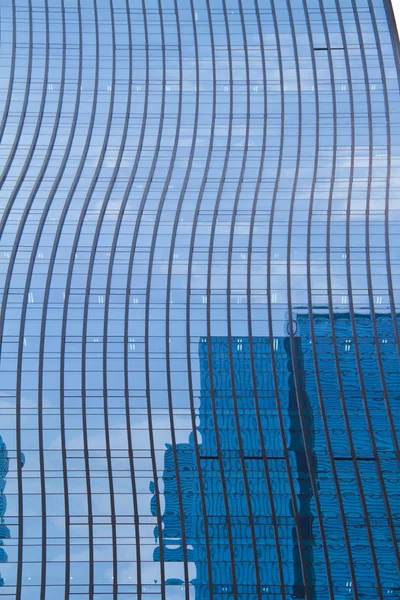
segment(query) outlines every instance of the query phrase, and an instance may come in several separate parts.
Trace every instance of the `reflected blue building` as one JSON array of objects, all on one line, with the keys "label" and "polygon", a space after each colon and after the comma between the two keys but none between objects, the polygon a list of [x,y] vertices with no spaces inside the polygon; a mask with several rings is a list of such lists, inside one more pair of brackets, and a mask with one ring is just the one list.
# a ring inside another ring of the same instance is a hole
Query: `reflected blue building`
[{"label": "reflected blue building", "polygon": [[[9,459],[6,445],[0,435],[0,563],[4,563],[7,562],[8,558],[7,554],[4,548],[4,541],[10,537],[10,531],[5,522],[5,516],[7,504],[7,500],[5,494],[6,478],[9,468]],[[0,573],[0,586],[4,586],[4,581]]]},{"label": "reflected blue building", "polygon": [[[253,598],[328,598],[331,585],[337,598],[375,597],[374,568],[391,597],[399,597],[398,568],[393,551],[393,538],[399,534],[397,457],[390,437],[370,315],[356,314],[352,320],[348,313],[335,315],[333,341],[329,314],[314,314],[312,324],[307,314],[297,314],[296,337],[268,338],[202,338],[199,345],[201,393],[197,419],[197,445],[192,437],[188,444],[166,445],[163,476],[165,507],[162,517],[165,562],[194,562],[196,600],[237,597],[243,600]],[[390,315],[376,315],[377,332],[384,351],[386,392],[395,428],[400,426],[399,412],[395,407],[399,397],[400,370],[394,346],[393,320]],[[356,327],[359,344],[355,351],[352,324]],[[154,560],[160,560],[160,547],[154,551]],[[372,444],[376,446],[379,462],[375,460]],[[167,583],[180,584],[172,579]],[[370,417],[368,430],[366,415]]]},{"label": "reflected blue building", "polygon": [[[396,542],[400,534],[400,498],[398,492],[400,488],[398,438],[400,427],[400,372],[397,345],[398,330],[397,315],[375,313],[372,319],[369,313],[337,313],[331,316],[325,311],[320,310],[313,313],[312,321],[307,314],[297,314],[298,334],[301,338],[306,387],[314,422],[315,440],[314,451],[318,467],[317,478],[319,507],[313,502],[312,512],[316,516],[318,509],[323,517],[327,553],[333,582],[342,582],[337,588],[344,598],[351,590],[354,597],[373,596],[377,579],[385,591],[385,597],[400,597],[398,550]],[[314,562],[320,563],[320,577],[323,577],[324,554],[321,534],[314,533],[319,541],[314,548]]]},{"label": "reflected blue building", "polygon": [[[5,548],[6,542],[4,541],[10,539],[10,530],[6,523],[5,514],[6,516],[7,502],[7,498],[5,493],[6,483],[6,478],[9,471],[9,465],[10,461],[8,453],[7,447],[1,435],[0,436],[0,563],[4,563],[8,562],[8,555]],[[23,469],[25,462],[25,457],[24,453],[21,453],[20,458],[20,468]],[[0,572],[0,586],[4,586],[5,582]]]},{"label": "reflected blue building", "polygon": [[[182,542],[182,523],[185,530],[187,547],[186,560],[195,562],[197,574],[194,582],[197,600],[210,599],[209,565],[211,561],[212,585],[214,598],[228,598],[237,592],[242,599],[257,597],[261,591],[263,598],[281,597],[279,566],[285,579],[285,590],[293,598],[305,598],[305,577],[313,599],[315,592],[313,516],[311,510],[312,493],[308,466],[305,459],[303,433],[311,450],[314,468],[314,438],[313,417],[305,387],[300,338],[295,339],[295,356],[301,376],[300,408],[306,415],[306,431],[302,432],[295,395],[289,342],[288,338],[232,338],[201,339],[199,346],[201,389],[197,428],[200,474],[197,470],[194,443],[179,444],[175,453],[170,445],[165,454],[164,486],[165,506],[163,518],[164,561],[184,561]],[[271,355],[271,344],[274,355],[278,397],[274,389]],[[180,492],[184,508],[183,516],[179,513],[178,496]],[[306,566],[303,572],[300,556],[299,537]],[[180,484],[178,489],[174,460],[178,463]],[[160,551],[156,548],[153,559],[160,560]],[[229,365],[233,364],[233,378]],[[206,541],[205,526],[209,532]]]}]

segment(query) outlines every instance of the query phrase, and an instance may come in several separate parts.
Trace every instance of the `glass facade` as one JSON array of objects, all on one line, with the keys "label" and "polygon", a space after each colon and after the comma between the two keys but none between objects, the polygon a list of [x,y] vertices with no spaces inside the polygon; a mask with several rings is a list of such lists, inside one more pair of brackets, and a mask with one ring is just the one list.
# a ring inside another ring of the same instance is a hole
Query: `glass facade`
[{"label": "glass facade", "polygon": [[286,600],[400,599],[400,52],[390,0],[0,0],[0,205],[0,359],[0,597],[10,600]]},{"label": "glass facade", "polygon": [[[0,435],[0,563],[3,563],[7,562],[8,558],[7,554],[4,549],[4,540],[9,539],[10,535],[9,529],[5,524],[5,515],[7,503],[6,497],[4,493],[6,482],[6,476],[8,472],[9,460],[6,446]],[[0,574],[0,586],[4,586],[4,581]]]}]

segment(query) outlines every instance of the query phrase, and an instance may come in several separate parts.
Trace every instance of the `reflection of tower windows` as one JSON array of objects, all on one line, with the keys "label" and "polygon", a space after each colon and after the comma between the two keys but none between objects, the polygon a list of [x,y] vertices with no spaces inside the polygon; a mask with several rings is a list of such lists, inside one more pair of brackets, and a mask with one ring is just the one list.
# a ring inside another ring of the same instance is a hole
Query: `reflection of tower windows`
[{"label": "reflection of tower windows", "polygon": [[[183,523],[186,530],[189,560],[196,566],[196,600],[209,600],[210,592],[204,526],[208,525],[214,597],[220,599],[232,596],[232,561],[235,569],[238,599],[257,597],[255,563],[251,533],[254,526],[261,592],[268,598],[281,598],[274,532],[256,411],[258,405],[277,522],[285,588],[288,598],[307,598],[318,600],[330,597],[324,543],[328,554],[331,577],[337,598],[362,596],[373,600],[377,597],[373,561],[373,552],[390,596],[398,593],[398,570],[393,558],[392,534],[383,497],[385,492],[392,506],[396,505],[399,484],[397,458],[388,413],[398,429],[399,364],[392,316],[385,314],[363,315],[336,314],[332,320],[328,314],[314,314],[312,329],[309,315],[297,313],[297,333],[291,349],[290,338],[253,338],[251,354],[249,338],[231,338],[231,353],[226,337],[201,338],[199,344],[201,388],[197,422],[199,437],[199,457],[206,512],[203,516],[194,446],[189,443],[177,446],[179,474],[186,468],[182,489],[185,505]],[[165,456],[164,486],[165,492],[165,511],[162,518],[166,534],[165,560],[182,561],[182,535],[172,448],[168,446]],[[277,408],[278,396],[299,521],[296,526]],[[251,500],[252,516],[248,512],[242,467],[244,461]],[[231,364],[233,365],[239,433],[236,426]],[[373,440],[384,470],[384,481],[380,480]],[[271,358],[271,345],[275,362],[278,394],[275,389]],[[235,559],[230,559],[228,524],[231,531]],[[372,549],[368,529],[379,534]],[[311,475],[315,477],[319,506],[311,485]],[[319,524],[318,509],[323,520],[323,540]],[[311,461],[306,460],[305,441],[311,453]],[[345,517],[342,521],[339,493]],[[159,548],[153,557],[159,561]],[[224,503],[224,488],[228,498]]]},{"label": "reflection of tower windows", "polygon": [[[200,338],[199,349],[201,389],[198,423],[200,461],[212,566],[214,595],[223,597],[232,592],[231,558],[227,535],[228,522],[231,529],[234,549],[234,565],[239,598],[247,598],[258,591],[251,531],[254,527],[261,591],[271,594],[280,594],[276,549],[262,450],[256,419],[256,400],[261,414],[263,442],[275,496],[274,500],[279,526],[280,544],[285,570],[285,584],[293,597],[304,598],[304,587],[292,501],[289,491],[280,427],[277,415],[270,354],[271,347],[269,338],[253,338],[252,347],[257,385],[256,394],[253,388],[251,366],[250,343],[248,338],[232,338],[231,343],[234,373],[236,406],[239,416],[239,433],[236,428],[229,356],[228,337]],[[279,385],[279,395],[283,416],[286,441],[291,459],[291,473],[296,482],[296,499],[300,520],[299,530],[303,543],[310,597],[314,596],[313,553],[313,519],[311,515],[311,488],[305,456],[292,374],[289,339],[274,338],[273,345]],[[194,448],[191,444],[178,444],[176,451],[183,500],[185,505],[183,522],[186,532],[189,560],[196,564],[196,600],[206,600],[210,598],[204,529],[204,523]],[[179,512],[178,495],[173,449],[168,444],[164,460],[164,492],[163,537],[165,561],[183,561],[181,519]],[[303,376],[299,379],[301,383],[300,404],[307,413],[308,443],[313,448],[312,421]],[[243,450],[247,480],[250,491],[252,515],[249,515],[245,492],[245,479],[240,458],[239,447]],[[302,365],[300,340],[296,337],[295,346],[298,367]],[[216,432],[218,432],[223,471],[219,460]],[[227,491],[228,515],[225,509],[223,482]],[[156,548],[153,559],[160,560],[160,549]]]},{"label": "reflection of tower windows", "polygon": [[[9,529],[5,524],[5,520],[4,518],[7,504],[6,497],[4,493],[6,484],[6,477],[9,467],[9,462],[7,448],[0,435],[0,563],[4,563],[7,562],[8,558],[7,554],[4,549],[4,540],[10,538],[10,533]],[[0,576],[0,586],[4,586],[4,580]]]},{"label": "reflection of tower windows", "polygon": [[[6,552],[4,549],[4,540],[5,540],[10,538],[10,531],[5,522],[5,516],[7,505],[7,500],[5,495],[6,479],[9,469],[9,461],[7,447],[0,435],[0,563],[4,563],[8,561],[8,557]],[[22,452],[20,458],[21,467],[23,467],[25,462],[25,457]],[[4,586],[4,579],[0,576],[0,586]]]},{"label": "reflection of tower windows", "polygon": [[[313,328],[308,314],[296,314],[303,348],[302,356],[306,377],[307,395],[314,424],[315,437],[314,450],[318,480],[320,507],[324,520],[331,575],[338,598],[353,597],[377,598],[378,594],[374,572],[374,554],[379,570],[381,579],[387,586],[388,596],[395,585],[399,594],[399,577],[397,561],[393,557],[392,534],[384,504],[384,490],[392,507],[396,505],[399,486],[398,465],[388,413],[398,428],[400,421],[397,409],[399,390],[399,364],[395,335],[396,324],[390,314],[361,314],[337,313],[332,320],[326,311],[321,310],[313,315]],[[321,542],[318,538],[313,550],[314,569],[317,583],[325,577],[326,570]],[[314,357],[312,346],[306,343],[313,333],[316,353]],[[338,491],[343,505],[344,521],[340,512]],[[378,460],[383,468],[383,479],[379,477]],[[328,446],[323,417],[327,426],[330,446]],[[336,485],[332,465],[340,485]],[[366,515],[362,507],[367,506]],[[393,513],[396,528],[396,517]]]}]

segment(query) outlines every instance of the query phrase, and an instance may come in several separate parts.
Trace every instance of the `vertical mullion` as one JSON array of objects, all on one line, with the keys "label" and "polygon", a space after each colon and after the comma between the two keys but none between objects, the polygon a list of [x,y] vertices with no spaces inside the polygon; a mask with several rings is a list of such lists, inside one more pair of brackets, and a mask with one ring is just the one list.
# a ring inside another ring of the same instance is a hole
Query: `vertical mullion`
[{"label": "vertical mullion", "polygon": [[[150,297],[151,289],[151,269],[154,257],[156,236],[160,214],[162,207],[162,201],[160,200],[157,210],[156,221],[153,229],[147,273],[146,300],[145,309],[145,367],[146,389],[147,418],[149,434],[152,469],[153,473],[156,511],[157,526],[160,548],[161,599],[164,600],[166,595],[165,584],[164,544],[161,513],[160,496],[155,450],[154,435],[152,423],[152,412],[150,386],[149,330]],[[160,20],[162,53],[162,97],[159,126],[159,130],[150,173],[144,191],[140,213],[141,218],[151,184],[153,175],[157,165],[164,124],[165,115],[166,69],[166,52],[164,32],[164,18],[161,0],[158,0],[158,8]]]},{"label": "vertical mullion", "polygon": [[265,164],[265,160],[267,141],[267,109],[268,105],[267,82],[267,71],[265,57],[264,42],[258,0],[254,0],[260,48],[261,60],[263,77],[264,99],[264,112],[263,137],[260,162],[251,215],[248,246],[247,292],[248,331],[250,362],[251,376],[253,391],[258,435],[260,441],[261,453],[266,481],[268,492],[268,500],[271,512],[271,517],[277,558],[280,586],[281,599],[286,600],[285,582],[277,519],[275,505],[274,494],[268,462],[261,416],[257,385],[257,379],[254,354],[254,341],[253,334],[251,284],[252,261],[253,247],[253,239],[256,213],[259,200],[261,183]]},{"label": "vertical mullion", "polygon": [[[194,397],[191,354],[191,326],[190,313],[191,303],[190,299],[191,293],[191,282],[195,241],[199,218],[199,214],[203,199],[204,191],[210,169],[215,132],[216,110],[216,69],[215,50],[212,17],[210,6],[210,0],[206,0],[208,23],[211,44],[213,95],[212,116],[207,159],[196,203],[195,211],[190,239],[188,262],[188,284],[186,298],[186,334],[187,338],[186,342],[187,364],[189,395],[194,448],[195,452],[196,467],[198,475],[201,507],[204,525],[208,582],[208,591],[210,600],[214,600],[214,587],[212,573],[212,558],[206,501],[197,430]],[[196,72],[196,97],[199,101],[199,90],[200,86],[199,75],[199,70],[197,67]],[[197,36],[196,32],[196,42],[195,46],[196,56],[198,58]]]},{"label": "vertical mullion", "polygon": [[[32,0],[28,0],[29,16],[29,45],[28,64],[23,104],[21,109],[19,121],[11,150],[7,159],[6,163],[0,176],[0,191],[5,182],[15,156],[24,126],[31,89],[32,80],[33,50],[33,21]],[[12,209],[16,196],[12,194],[6,206],[3,214],[0,220],[0,237],[3,232],[5,224]],[[29,160],[29,152],[23,169],[17,181],[16,189],[19,189],[26,171],[26,165]],[[13,19],[14,24],[18,18],[18,10],[15,9],[15,0],[13,0]],[[44,107],[43,96],[41,106]],[[17,44],[15,36],[14,38],[14,44]],[[5,128],[6,122],[3,123]]]},{"label": "vertical mullion", "polygon": [[[64,350],[61,343],[60,354],[60,428],[62,463],[63,467],[62,471],[64,499],[65,537],[65,553],[66,557],[65,574],[65,593],[64,600],[68,600],[70,584],[70,531],[69,496],[66,453],[65,420],[64,364],[62,358]],[[75,102],[70,132],[61,164],[49,193],[49,204],[53,201],[63,175],[72,146],[79,110],[81,91],[82,69],[82,20],[80,0],[78,0],[79,48],[79,61],[78,78]],[[55,233],[53,245],[50,256],[44,294],[41,322],[39,353],[40,359],[43,360],[46,335],[47,315],[51,286],[51,282],[54,269],[56,256],[64,222],[69,205],[66,201]],[[62,6],[63,20],[65,22],[64,2]],[[43,368],[42,363],[39,364],[39,373]]]},{"label": "vertical mullion", "polygon": [[[252,551],[254,562],[256,582],[256,592],[257,598],[261,599],[260,571],[257,550],[257,546],[254,523],[254,517],[251,502],[250,491],[243,444],[242,435],[240,428],[240,422],[235,381],[235,373],[232,346],[233,342],[232,331],[231,305],[232,289],[231,285],[232,267],[233,242],[236,219],[243,179],[247,161],[247,154],[249,143],[250,115],[250,86],[249,61],[243,11],[242,0],[239,0],[239,8],[244,51],[245,55],[246,81],[246,115],[247,115],[241,168],[238,177],[238,183],[233,206],[229,237],[227,275],[227,285],[226,296],[227,308],[228,352],[232,399],[235,426],[239,450],[239,455],[244,485],[249,522]],[[233,73],[230,34],[229,30],[227,31],[228,41],[229,67],[231,84],[231,95],[233,92]],[[252,593],[251,589],[248,593]]]},{"label": "vertical mullion", "polygon": [[[124,360],[125,388],[126,398],[129,394],[129,372],[128,349],[129,307],[130,291],[133,274],[134,259],[136,254],[139,231],[150,186],[156,166],[163,131],[164,117],[165,91],[166,76],[165,71],[165,46],[162,42],[162,62],[163,66],[162,77],[162,94],[158,133],[148,177],[139,206],[132,238],[131,248],[129,256],[127,283],[125,298],[124,325]],[[151,417],[148,411],[148,421],[149,425],[151,458],[155,492],[157,526],[160,539],[160,564],[162,600],[165,600],[165,580],[164,557],[163,539],[156,465],[154,451],[154,443],[151,426]],[[147,409],[149,411],[150,396],[148,392],[149,386],[148,367],[149,369],[147,330],[145,336],[146,397]],[[144,130],[142,130],[143,136],[141,140],[139,154],[132,170],[126,200],[133,184],[143,147],[144,135]],[[145,28],[145,39],[146,47],[150,46],[149,41],[147,19],[147,9],[143,0],[142,6]],[[149,71],[150,65],[148,52],[146,52],[146,63],[147,83],[146,90],[150,85],[150,75]],[[162,27],[162,11],[160,0],[157,6]],[[137,596],[142,597],[141,574],[140,576],[140,589]],[[148,95],[146,91],[146,118],[148,106]],[[140,538],[136,548],[140,550]],[[148,301],[148,295],[146,295],[146,312]],[[138,555],[138,562],[142,559]],[[138,503],[136,499],[136,506],[138,509]],[[130,401],[126,399],[126,405]],[[141,571],[141,565],[137,568]],[[163,28],[161,31],[163,37]]]},{"label": "vertical mullion", "polygon": [[[393,283],[390,252],[389,229],[389,201],[391,174],[391,160],[392,156],[391,141],[391,127],[387,83],[380,38],[377,26],[377,22],[374,7],[371,1],[368,0],[371,17],[377,49],[380,71],[382,79],[387,139],[387,166],[385,196],[385,254],[389,296],[391,315],[398,356],[400,360],[400,338],[399,334],[398,321],[393,293]],[[400,450],[390,405],[389,396],[385,378],[382,357],[379,346],[378,332],[375,319],[373,319],[375,341],[381,379],[384,395],[386,409],[396,456],[400,463]]]},{"label": "vertical mullion", "polygon": [[[347,77],[349,84],[349,93],[351,120],[351,156],[348,198],[346,212],[346,259],[347,283],[349,298],[350,319],[351,319],[355,347],[357,354],[357,363],[359,362],[354,317],[354,309],[352,295],[351,273],[350,250],[350,233],[351,199],[353,185],[355,154],[355,134],[354,111],[353,84],[346,36],[344,30],[343,19],[340,6],[338,4],[338,0],[335,0],[343,42],[345,57]],[[363,488],[356,456],[346,404],[346,399],[344,395],[343,384],[338,360],[338,379],[340,379],[340,391],[347,432],[357,481],[357,485],[370,549],[375,579],[377,587],[377,593],[380,600],[384,599],[380,579],[379,572],[373,540]],[[336,354],[337,352],[336,338],[334,344]],[[332,320],[332,328],[334,328],[334,323]]]},{"label": "vertical mullion", "polygon": [[[157,240],[157,236],[168,190],[175,164],[179,141],[182,113],[182,59],[181,36],[178,6],[175,0],[174,5],[175,19],[178,37],[179,73],[179,95],[174,142],[169,165],[158,206],[152,236],[147,277],[146,304],[145,329],[146,333],[146,360],[147,364],[146,371],[148,401],[148,414],[150,434],[150,439],[153,440],[151,396],[150,385],[149,345],[148,332],[150,321],[150,305],[152,270]],[[166,320],[165,325],[166,363],[167,389],[169,420],[171,432],[172,450],[177,488],[179,511],[182,535],[182,544],[185,582],[185,599],[189,600],[189,578],[185,527],[184,521],[182,495],[176,442],[171,385],[170,358],[170,338],[169,315],[170,293],[170,273],[171,273],[176,230],[171,237],[168,267],[166,303]],[[160,494],[158,486],[158,479],[154,445],[154,441],[150,441],[153,446],[155,488],[159,534],[160,538],[160,565],[163,573],[165,569],[164,563],[165,559],[160,502]],[[161,583],[162,587],[161,594],[165,594],[165,576]],[[163,43],[164,47],[164,28],[162,15],[162,22],[161,26]],[[162,88],[165,95],[165,83]]]},{"label": "vertical mullion", "polygon": [[16,24],[17,19],[16,10],[16,0],[12,0],[12,43],[10,73],[9,83],[5,105],[4,107],[0,125],[0,144],[1,144],[8,120],[11,102],[12,95],[14,87],[15,69],[16,58],[17,48],[16,37],[17,33]]},{"label": "vertical mullion", "polygon": [[281,406],[281,402],[276,364],[274,344],[273,325],[271,284],[272,268],[271,262],[272,246],[272,238],[279,185],[281,180],[283,157],[285,116],[283,66],[282,55],[275,4],[275,0],[271,0],[271,6],[277,46],[279,65],[281,100],[281,117],[280,144],[278,166],[273,193],[268,233],[267,268],[267,303],[271,365],[273,376],[273,382],[276,404],[284,457],[290,492],[296,534],[298,542],[300,563],[305,594],[307,600],[312,600],[312,596],[310,596],[307,574],[307,568],[304,551],[303,538],[301,531],[299,515],[292,472],[286,438],[286,434]]},{"label": "vertical mullion", "polygon": [[[109,321],[108,317],[111,292],[111,284],[118,240],[125,211],[140,157],[145,133],[147,117],[149,81],[148,72],[148,44],[146,44],[146,63],[145,100],[138,146],[130,175],[122,199],[113,235],[107,277],[105,301],[105,310],[103,344],[103,375],[107,372],[107,352]],[[130,474],[134,515],[135,542],[136,552],[136,583],[138,600],[142,598],[141,571],[140,533],[139,524],[139,512],[133,451],[129,397],[129,381],[128,376],[129,370],[125,360],[126,353],[128,346],[128,333],[126,330],[123,337],[124,351],[124,383],[125,417]],[[117,163],[106,195],[109,200],[122,160],[127,139],[131,112],[133,68],[132,27],[129,0],[127,0],[125,5],[128,33],[129,58],[128,93],[123,136]],[[117,582],[118,578],[118,571],[114,569],[113,592],[115,596],[118,592]],[[147,22],[145,16],[145,10],[143,9],[145,36],[147,40]],[[107,389],[107,382],[104,383],[105,394]],[[104,409],[106,415],[107,407]],[[115,552],[117,557],[117,546]]]},{"label": "vertical mullion", "polygon": [[[94,589],[94,551],[93,518],[89,459],[88,451],[86,401],[86,388],[85,359],[87,308],[85,303],[82,325],[82,343],[81,374],[82,414],[85,477],[87,494],[88,524],[89,568],[89,599],[93,599]],[[65,381],[65,359],[67,322],[72,278],[79,240],[85,216],[99,171],[101,167],[101,159],[100,157],[95,173],[83,204],[78,220],[73,241],[66,281],[61,338],[61,358],[62,386]],[[92,108],[89,126],[84,148],[78,168],[67,197],[65,207],[67,211],[84,168],[92,138],[98,98],[99,76],[99,42],[99,30],[97,0],[93,0],[93,4],[95,28],[96,65],[95,70],[95,81]],[[103,141],[102,155],[104,159],[105,144]],[[108,138],[106,130],[104,141]],[[61,227],[64,222],[63,219],[60,223]]]},{"label": "vertical mullion", "polygon": [[[311,338],[313,359],[319,404],[323,423],[324,433],[328,451],[330,464],[334,481],[345,541],[354,595],[358,598],[358,589],[351,546],[344,507],[331,439],[321,383],[320,371],[318,363],[316,338],[315,334],[312,301],[311,270],[311,250],[310,246],[311,240],[311,222],[315,196],[315,178],[312,190],[308,220],[307,253],[307,273],[308,307]],[[325,40],[328,50],[329,71],[330,75],[333,107],[333,137],[334,135],[332,166],[330,181],[328,202],[327,229],[329,236],[330,226],[330,219],[333,196],[337,155],[337,107],[335,85],[335,77],[325,11],[322,0],[319,0],[319,4],[323,26]],[[330,267],[330,251],[327,243],[326,261],[328,275]],[[315,91],[317,88],[315,57],[313,59],[314,81]],[[328,277],[328,289],[329,287],[329,275]]]},{"label": "vertical mullion", "polygon": [[[178,451],[176,441],[174,421],[170,360],[171,361],[169,340],[170,336],[170,306],[172,298],[171,285],[174,254],[178,226],[188,182],[191,173],[196,143],[199,113],[199,97],[198,48],[194,12],[193,0],[190,1],[196,63],[196,99],[194,123],[188,163],[180,192],[172,229],[171,242],[169,254],[166,294],[165,298],[166,308],[166,351],[167,373],[168,400],[172,447],[177,485],[180,525],[182,534],[182,538],[185,584],[185,599],[189,600],[190,595],[189,586],[189,574],[187,544],[187,536],[185,528],[185,520],[182,490],[179,467]],[[178,32],[180,71],[179,80],[179,109],[181,112],[183,82],[181,36],[178,4],[174,0]],[[190,407],[193,411],[192,418],[192,430],[193,438],[196,438],[194,415],[194,408]],[[187,346],[188,358],[190,361],[190,333],[187,333]],[[202,477],[199,469],[198,473],[199,481]],[[189,290],[189,275],[186,284]],[[207,519],[204,514],[204,521]]]},{"label": "vertical mullion", "polygon": [[[334,599],[334,594],[332,576],[329,561],[329,555],[318,490],[314,469],[314,462],[307,435],[307,423],[304,417],[303,408],[301,401],[302,390],[297,363],[299,359],[296,355],[296,348],[294,335],[292,295],[291,286],[291,256],[294,213],[300,166],[302,143],[302,96],[299,60],[295,27],[290,3],[288,3],[289,17],[294,49],[299,109],[299,123],[297,157],[289,214],[287,269],[288,310],[289,318],[290,353],[292,365],[297,411],[300,423],[302,440],[313,495],[315,502],[327,577],[329,598]],[[316,77],[315,59],[313,55],[313,47],[307,8],[303,0],[303,8],[305,15],[306,24],[313,70],[315,111],[316,111],[316,141],[308,218],[307,239],[307,253],[308,273],[310,272],[311,230],[312,207],[318,164],[318,157],[320,138],[319,121],[320,115],[318,89],[318,83]],[[312,306],[309,315],[310,321],[312,321]],[[310,592],[312,597],[315,593],[315,587]],[[312,553],[311,547],[307,555]],[[307,292],[311,294],[310,287]],[[309,541],[311,545],[312,536]]]},{"label": "vertical mullion", "polygon": [[[366,215],[366,255],[368,290],[370,313],[379,373],[383,390],[383,397],[388,416],[391,416],[390,407],[388,411],[388,400],[379,345],[373,297],[370,249],[370,196],[372,181],[373,143],[372,116],[372,106],[366,57],[363,42],[357,6],[352,0],[358,38],[360,47],[363,66],[365,87],[367,91],[367,103],[369,128],[369,149]],[[394,525],[381,466],[368,404],[357,335],[352,289],[349,287],[350,310],[358,375],[362,400],[377,472],[383,496],[384,503],[393,544],[393,548],[396,558],[397,565],[400,573],[400,558]],[[389,417],[389,427],[394,446],[398,452],[398,445],[393,422]],[[351,285],[351,278],[348,273],[349,286]]]},{"label": "vertical mullion", "polygon": [[[207,360],[210,383],[210,393],[217,452],[219,469],[221,481],[223,500],[225,511],[228,543],[231,569],[232,592],[234,598],[239,598],[238,593],[234,553],[234,549],[228,497],[226,479],[218,425],[218,417],[215,396],[212,351],[211,316],[211,309],[212,289],[211,282],[212,262],[218,213],[228,163],[229,153],[231,145],[233,112],[233,83],[232,78],[229,84],[230,103],[229,108],[229,116],[228,135],[224,161],[221,177],[214,206],[211,228],[209,249],[208,253],[207,290]],[[231,66],[231,50],[229,38],[229,30],[226,5],[225,0],[222,0],[225,29],[227,44],[229,63]]]}]

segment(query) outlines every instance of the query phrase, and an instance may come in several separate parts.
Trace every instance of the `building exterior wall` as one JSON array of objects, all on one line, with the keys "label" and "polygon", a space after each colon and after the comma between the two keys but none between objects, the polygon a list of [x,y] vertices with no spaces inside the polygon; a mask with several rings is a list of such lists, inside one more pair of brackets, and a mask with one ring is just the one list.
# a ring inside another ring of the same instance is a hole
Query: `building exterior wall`
[{"label": "building exterior wall", "polygon": [[[271,366],[271,346],[269,338],[235,338],[230,341],[226,338],[216,337],[209,340],[202,338],[199,345],[199,357],[201,373],[201,389],[198,424],[200,470],[197,469],[194,444],[178,444],[176,457],[180,478],[180,492],[184,500],[183,522],[186,535],[187,559],[196,564],[196,600],[210,599],[210,589],[207,556],[212,556],[212,586],[215,598],[225,598],[233,593],[233,569],[240,598],[257,597],[257,589],[261,590],[263,598],[280,596],[278,551],[281,557],[285,589],[292,597],[305,598],[304,575],[301,568],[299,541],[300,535],[307,564],[305,574],[312,598],[316,597],[313,557],[314,536],[312,531],[311,490],[296,402],[287,338],[276,338],[272,341],[277,367],[279,402],[282,413],[282,426],[278,418]],[[163,482],[164,486],[165,508],[162,518],[164,529],[165,561],[184,561],[180,511],[177,499],[178,489],[173,448],[168,446],[165,455]],[[313,449],[313,421],[304,385],[300,397],[301,408],[307,413],[306,439]],[[257,365],[256,376],[257,386],[253,389],[250,344]],[[301,346],[296,338],[296,359],[302,363]],[[229,363],[230,347],[234,368],[232,378]],[[155,549],[154,560],[160,560],[160,551]],[[297,508],[299,520],[294,517],[293,503]],[[270,478],[272,497],[265,476]],[[325,581],[318,587],[326,593]],[[205,515],[202,510],[201,493],[204,499]],[[230,553],[230,542],[234,549],[233,558]],[[204,528],[209,528],[207,541]]]},{"label": "building exterior wall", "polygon": [[[0,0],[0,430],[7,453],[7,509],[4,526],[1,596],[9,600],[87,600],[224,598],[247,600],[298,597],[321,600],[348,597],[385,600],[399,595],[398,502],[398,387],[400,287],[399,262],[400,129],[399,49],[389,0]],[[166,491],[176,486],[175,514],[165,514]],[[215,549],[199,528],[214,520]],[[175,478],[164,478],[173,457]],[[279,556],[276,538],[286,540]],[[254,412],[258,389],[260,414]],[[196,503],[190,519],[188,501]]]},{"label": "building exterior wall", "polygon": [[[358,314],[353,317],[358,336],[359,371],[349,313],[336,313],[332,326],[337,337],[333,346],[330,316],[324,311],[314,315],[312,326],[308,314],[299,313],[296,320],[297,334],[293,340],[298,382],[294,381],[290,338],[202,338],[199,345],[202,391],[198,412],[199,456],[200,470],[196,463],[196,450],[193,443],[179,444],[175,455],[170,445],[166,451],[163,476],[165,504],[162,519],[165,536],[165,561],[179,562],[184,561],[182,523],[186,532],[187,559],[196,565],[196,599],[210,599],[210,590],[207,557],[212,557],[211,567],[214,597],[223,598],[232,593],[234,567],[239,598],[256,598],[258,586],[263,598],[280,597],[279,570],[281,565],[287,596],[306,598],[305,577],[310,598],[327,598],[331,584],[336,598],[359,597],[373,597],[377,594],[373,576],[375,560],[381,582],[389,595],[397,595],[398,567],[394,558],[392,540],[400,534],[397,513],[399,479],[397,458],[382,405],[383,393],[370,315]],[[400,372],[394,345],[393,323],[390,315],[380,314],[375,316],[380,345],[384,346],[385,382],[388,403],[396,430],[400,425],[397,403]],[[184,501],[183,521],[179,509],[176,467],[181,478],[180,492]],[[271,345],[278,367],[275,387],[271,368]],[[301,551],[305,559],[306,570],[301,570]],[[317,345],[316,362],[312,350],[313,339]],[[283,419],[278,421],[277,399]],[[153,558],[160,561],[159,547]],[[234,551],[230,557],[229,536]],[[271,481],[272,495],[268,488],[267,478]],[[205,498],[202,512],[201,493]]]}]

